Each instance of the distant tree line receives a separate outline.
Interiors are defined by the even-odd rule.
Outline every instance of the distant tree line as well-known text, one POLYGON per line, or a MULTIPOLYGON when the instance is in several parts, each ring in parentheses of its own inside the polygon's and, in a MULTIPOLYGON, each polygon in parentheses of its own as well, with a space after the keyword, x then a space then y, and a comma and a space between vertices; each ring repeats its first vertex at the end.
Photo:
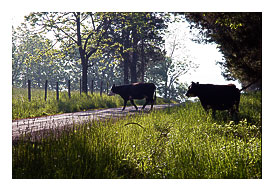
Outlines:
MULTIPOLYGON (((25 17, 26 22, 16 29, 13 28, 12 42, 13 46, 13 76, 12 80, 13 86, 21 87, 25 87, 28 79, 39 88, 43 87, 42 82, 48 81, 49 90, 54 88, 57 81, 61 89, 66 86, 67 80, 70 79, 72 89, 79 89, 79 79, 82 79, 82 91, 87 92, 89 83, 92 79, 96 81, 101 81, 118 84, 125 84, 137 82, 145 82, 149 81, 157 84, 159 95, 165 98, 182 99, 186 86, 179 82, 178 78, 181 73, 176 73, 176 67, 186 72, 190 65, 191 61, 186 58, 186 62, 174 62, 172 56, 167 56, 164 46, 164 35, 166 31, 168 23, 171 22, 170 15, 163 13, 32 13, 25 17), (50 39, 48 33, 55 37, 50 39)), ((99 85, 95 84, 95 89, 99 89, 99 85)))
MULTIPOLYGON (((171 98, 181 100, 184 96, 186 85, 179 83, 179 77, 185 74, 190 68, 195 67, 192 59, 182 47, 178 46, 176 32, 167 31, 168 22, 174 22, 170 14, 150 12, 129 12, 125 13, 121 12, 104 13, 100 12, 95 13, 65 12, 39 12, 31 13, 25 17, 25 22, 18 27, 12 29, 12 85, 18 87, 26 87, 28 79, 38 88, 42 88, 44 81, 48 80, 49 89, 54 89, 57 81, 61 89, 66 86, 67 81, 71 80, 71 89, 80 89, 79 80, 82 79, 82 92, 88 93, 88 85, 91 80, 109 82, 110 86, 114 84, 126 84, 136 82, 154 82, 157 86, 159 95, 165 98, 171 98), (164 37, 169 32, 171 41, 169 56, 165 46, 164 37), (178 61, 173 54, 175 49, 182 49, 184 58, 178 61)), ((224 62, 217 63, 222 66, 224 77, 228 79, 237 79, 244 85, 261 78, 262 72, 262 51, 261 47, 262 39, 262 13, 175 13, 184 18, 181 22, 188 21, 190 25, 190 32, 199 29, 198 36, 194 40, 200 43, 216 43, 224 57, 224 62)), ((261 79, 256 86, 261 88, 261 79)), ((95 84, 95 89, 99 89, 99 85, 95 84)))

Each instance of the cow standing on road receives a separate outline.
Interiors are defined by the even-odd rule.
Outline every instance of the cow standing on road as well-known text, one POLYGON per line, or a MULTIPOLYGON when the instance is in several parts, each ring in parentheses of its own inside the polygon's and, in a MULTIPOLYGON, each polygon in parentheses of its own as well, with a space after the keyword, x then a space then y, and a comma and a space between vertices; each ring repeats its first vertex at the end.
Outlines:
POLYGON ((109 96, 116 95, 114 94, 119 94, 124 100, 124 106, 122 110, 124 110, 126 106, 128 100, 130 100, 130 101, 134 107, 138 110, 138 107, 135 105, 134 100, 135 99, 136 99, 140 100, 145 98, 146 100, 145 104, 143 105, 142 109, 144 109, 147 104, 150 103, 151 103, 151 110, 153 109, 153 105, 156 100, 156 86, 152 83, 133 83, 133 84, 118 86, 113 85, 109 94, 107 95, 109 96), (155 92, 155 97, 154 95, 155 92))

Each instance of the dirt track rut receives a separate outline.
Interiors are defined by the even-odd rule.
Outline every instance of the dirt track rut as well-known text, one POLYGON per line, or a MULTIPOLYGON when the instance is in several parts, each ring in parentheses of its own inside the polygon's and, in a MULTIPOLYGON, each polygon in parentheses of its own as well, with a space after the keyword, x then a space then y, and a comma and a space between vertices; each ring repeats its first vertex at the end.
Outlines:
MULTIPOLYGON (((13 140, 17 139, 21 134, 34 133, 32 132, 42 131, 59 128, 70 125, 72 125, 75 123, 84 122, 90 120, 97 120, 114 119, 127 116, 125 115, 133 115, 141 113, 139 106, 139 111, 134 110, 133 106, 129 106, 131 107, 126 107, 124 111, 120 110, 123 108, 115 108, 103 109, 87 111, 55 115, 43 117, 31 118, 27 119, 15 120, 12 123, 12 136, 13 140)), ((164 108, 176 106, 176 104, 167 104, 163 105, 154 105, 154 110, 159 109, 164 109, 164 108)), ((144 111, 149 110, 149 106, 147 106, 144 111)))

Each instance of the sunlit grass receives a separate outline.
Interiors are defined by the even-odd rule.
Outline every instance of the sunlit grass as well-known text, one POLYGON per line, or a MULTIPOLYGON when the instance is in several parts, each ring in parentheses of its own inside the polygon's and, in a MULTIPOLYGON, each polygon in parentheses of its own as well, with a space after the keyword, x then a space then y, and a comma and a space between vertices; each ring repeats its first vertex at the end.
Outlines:
MULTIPOLYGON (((59 101, 56 100, 56 91, 48 91, 47 101, 44 100, 44 90, 32 89, 32 98, 30 103, 28 100, 27 89, 13 88, 12 99, 12 119, 20 119, 32 117, 37 117, 41 116, 52 115, 62 113, 75 112, 94 109, 105 108, 112 108, 116 107, 123 106, 123 100, 119 95, 113 96, 107 96, 106 94, 102 94, 102 96, 97 92, 93 94, 89 93, 86 96, 83 92, 81 96, 78 91, 71 92, 71 99, 69 99, 67 92, 59 92, 59 101)), ((157 104, 165 104, 164 100, 160 98, 157 99, 157 104)), ((137 100, 136 103, 140 105, 144 104, 145 100, 137 100)), ((127 105, 131 105, 130 100, 127 105)))
POLYGON ((187 103, 183 106, 153 112, 134 117, 129 117, 116 121, 112 120, 100 122, 94 121, 77 125, 60 135, 53 131, 51 135, 43 138, 40 142, 21 141, 13 146, 13 178, 261 178, 262 174, 261 109, 261 92, 253 94, 243 95, 241 99, 239 122, 233 122, 226 113, 218 112, 216 119, 205 113, 200 103, 187 103))

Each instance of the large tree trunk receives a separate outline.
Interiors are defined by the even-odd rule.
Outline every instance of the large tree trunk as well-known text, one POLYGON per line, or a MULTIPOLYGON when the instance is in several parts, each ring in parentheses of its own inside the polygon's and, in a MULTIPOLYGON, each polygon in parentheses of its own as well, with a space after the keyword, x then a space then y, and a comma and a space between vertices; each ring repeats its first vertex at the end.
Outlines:
POLYGON ((130 70, 131 68, 131 83, 136 83, 137 81, 137 69, 136 71, 138 57, 137 52, 137 42, 138 44, 137 32, 136 28, 133 28, 132 34, 133 38, 133 56, 131 65, 130 70))
POLYGON ((123 39, 124 49, 121 49, 122 53, 121 52, 123 59, 124 63, 123 64, 124 84, 129 84, 129 62, 130 64, 129 52, 122 52, 125 50, 129 48, 130 46, 130 42, 129 38, 130 34, 130 31, 126 29, 127 30, 123 30, 122 35, 123 39))
POLYGON ((124 63, 123 67, 125 68, 123 68, 124 74, 124 84, 129 84, 129 53, 124 53, 123 55, 124 63))
POLYGON ((88 80, 87 75, 88 77, 87 73, 88 75, 88 63, 87 59, 83 65, 82 63, 82 92, 86 93, 87 95, 88 91, 88 88, 87 83, 88 85, 88 80))
POLYGON ((78 11, 76 19, 77 29, 77 44, 79 48, 80 58, 81 58, 82 72, 82 92, 86 93, 86 94, 88 93, 87 82, 88 66, 88 59, 86 55, 85 54, 85 50, 83 50, 82 45, 81 37, 80 22, 80 14, 78 11))
POLYGON ((141 82, 144 82, 145 66, 145 61, 144 46, 144 41, 142 37, 141 44, 141 70, 140 68, 141 72, 141 82))

